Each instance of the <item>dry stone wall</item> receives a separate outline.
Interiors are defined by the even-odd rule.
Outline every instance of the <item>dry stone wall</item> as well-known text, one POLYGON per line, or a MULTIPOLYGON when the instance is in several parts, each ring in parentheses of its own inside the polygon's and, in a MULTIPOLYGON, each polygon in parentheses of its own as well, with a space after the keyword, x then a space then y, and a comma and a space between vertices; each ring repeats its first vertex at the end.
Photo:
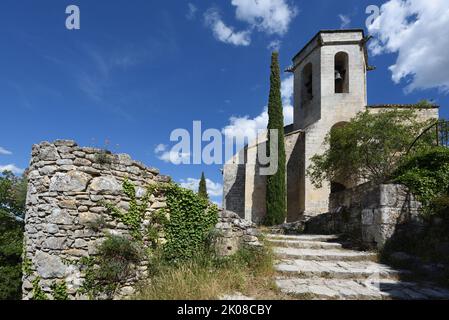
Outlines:
MULTIPOLYGON (((44 142, 33 146, 28 175, 29 182, 25 223, 25 238, 24 259, 30 267, 23 280, 23 299, 30 299, 32 295, 32 282, 36 277, 40 277, 40 286, 50 296, 52 283, 65 281, 71 299, 86 299, 79 291, 85 278, 78 262, 83 257, 95 255, 97 246, 105 239, 105 234, 124 235, 130 234, 127 226, 113 218, 101 204, 104 200, 125 210, 129 209, 129 200, 122 190, 122 183, 127 177, 136 187, 136 195, 139 199, 145 195, 147 186, 159 182, 169 182, 170 178, 160 174, 157 169, 147 167, 141 163, 133 160, 127 154, 111 155, 100 149, 80 147, 74 141, 60 140, 52 143, 44 142), (102 216, 107 226, 99 231, 91 226, 102 216)), ((145 275, 147 268, 147 260, 135 265, 136 275, 132 278, 125 281, 118 296, 126 296, 134 293, 133 284, 145 275)), ((152 213, 166 206, 165 198, 161 196, 152 196, 143 224, 148 224, 152 213)))
POLYGON ((223 256, 229 256, 235 254, 238 250, 240 248, 244 246, 253 246, 255 247, 263 245, 259 241, 259 233, 255 223, 240 218, 239 215, 231 211, 221 210, 219 216, 219 221, 215 227, 217 234, 215 245, 216 250, 218 255, 223 256))
POLYGON ((381 249, 385 244, 395 233, 398 226, 407 223, 421 224, 420 211, 421 205, 414 197, 405 186, 398 184, 385 184, 375 185, 368 183, 341 192, 335 193, 330 195, 330 204, 329 213, 316 216, 306 222, 306 232, 311 233, 339 233, 351 235, 354 239, 359 239, 366 247, 381 249))

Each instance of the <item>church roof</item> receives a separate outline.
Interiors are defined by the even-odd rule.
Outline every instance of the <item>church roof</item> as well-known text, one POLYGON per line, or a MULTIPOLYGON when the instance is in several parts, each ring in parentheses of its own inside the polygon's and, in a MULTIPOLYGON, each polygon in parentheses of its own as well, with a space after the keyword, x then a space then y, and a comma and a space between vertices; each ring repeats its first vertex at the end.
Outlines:
POLYGON ((368 105, 367 108, 403 108, 401 109, 409 108, 428 109, 432 109, 439 108, 439 106, 438 105, 420 106, 419 106, 415 104, 379 104, 375 105, 368 105))

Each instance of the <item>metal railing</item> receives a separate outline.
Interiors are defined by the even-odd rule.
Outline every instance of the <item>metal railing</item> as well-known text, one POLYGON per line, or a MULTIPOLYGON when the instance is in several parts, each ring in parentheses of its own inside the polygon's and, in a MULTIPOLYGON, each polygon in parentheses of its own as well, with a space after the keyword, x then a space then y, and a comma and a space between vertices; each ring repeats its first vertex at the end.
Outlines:
POLYGON ((407 152, 408 154, 412 150, 415 145, 424 137, 428 134, 433 134, 435 139, 432 139, 436 146, 440 146, 449 147, 449 121, 445 120, 439 120, 434 123, 425 129, 423 131, 413 142, 410 146, 407 152))

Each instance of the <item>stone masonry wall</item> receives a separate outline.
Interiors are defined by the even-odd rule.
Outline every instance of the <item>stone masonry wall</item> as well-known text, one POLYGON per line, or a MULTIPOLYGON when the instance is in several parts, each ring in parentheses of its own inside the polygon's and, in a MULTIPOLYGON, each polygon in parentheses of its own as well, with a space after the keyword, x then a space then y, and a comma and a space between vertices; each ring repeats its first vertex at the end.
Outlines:
POLYGON ((330 233, 338 233, 349 234, 358 239, 368 247, 380 249, 383 247, 387 240, 391 238, 395 232, 398 225, 407 222, 420 222, 419 210, 421 205, 410 193, 405 186, 397 184, 387 184, 373 185, 368 183, 341 192, 330 195, 330 204, 329 213, 323 214, 313 218, 306 223, 306 232, 311 233, 323 232, 330 233))
MULTIPOLYGON (((137 198, 145 194, 146 186, 158 182, 169 182, 171 178, 159 174, 157 169, 145 167, 142 163, 132 160, 127 154, 107 155, 100 149, 79 147, 74 141, 59 140, 52 143, 44 142, 32 147, 32 157, 28 173, 29 184, 26 204, 25 245, 24 258, 31 263, 31 275, 24 275, 23 288, 23 299, 31 299, 32 282, 37 276, 41 278, 40 284, 44 291, 49 295, 51 285, 57 281, 66 281, 69 295, 73 299, 83 299, 88 298, 78 293, 83 281, 83 274, 77 261, 84 256, 94 255, 97 247, 105 238, 105 234, 127 235, 128 231, 126 226, 109 215, 99 201, 108 201, 126 210, 129 206, 129 199, 122 193, 122 183, 126 177, 136 185, 137 198), (101 216, 107 221, 107 227, 99 232, 94 230, 90 224, 98 220, 101 216)), ((124 296, 132 294, 135 281, 144 276, 147 266, 146 261, 142 261, 136 268, 136 277, 126 281, 119 294, 124 296)), ((165 198, 152 196, 144 223, 149 223, 148 219, 152 212, 166 206, 165 198)))
POLYGON ((219 221, 215 228, 217 232, 217 237, 215 241, 215 248, 219 256, 230 256, 237 252, 240 247, 245 246, 262 246, 258 239, 259 233, 255 224, 247 220, 240 218, 238 214, 230 211, 222 210, 219 215, 219 221))

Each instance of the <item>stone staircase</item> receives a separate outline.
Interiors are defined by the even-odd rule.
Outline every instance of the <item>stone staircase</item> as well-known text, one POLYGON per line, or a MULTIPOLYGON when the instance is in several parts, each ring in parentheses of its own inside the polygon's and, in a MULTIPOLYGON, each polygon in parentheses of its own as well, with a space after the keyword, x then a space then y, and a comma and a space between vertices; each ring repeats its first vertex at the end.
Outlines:
POLYGON ((343 248, 343 244, 338 241, 338 236, 332 235, 291 235, 269 234, 265 237, 272 245, 277 259, 276 264, 277 275, 276 284, 282 292, 298 299, 343 300, 424 299, 449 299, 449 290, 439 288, 431 283, 418 283, 400 280, 411 276, 409 272, 393 269, 388 266, 378 263, 376 253, 359 251, 343 248))

